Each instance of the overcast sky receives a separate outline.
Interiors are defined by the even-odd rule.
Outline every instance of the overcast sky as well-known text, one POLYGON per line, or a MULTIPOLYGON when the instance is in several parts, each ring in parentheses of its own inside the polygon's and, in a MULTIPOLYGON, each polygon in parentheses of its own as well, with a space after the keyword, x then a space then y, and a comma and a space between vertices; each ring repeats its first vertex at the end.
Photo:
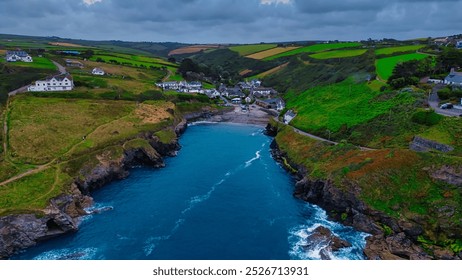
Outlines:
POLYGON ((242 43, 314 40, 351 40, 391 38, 404 39, 445 36, 462 33, 462 0, 341 0, 158 0, 0 0, 0 33, 45 36, 55 36, 78 39, 105 40, 146 41, 161 42, 165 41, 191 43, 242 43))

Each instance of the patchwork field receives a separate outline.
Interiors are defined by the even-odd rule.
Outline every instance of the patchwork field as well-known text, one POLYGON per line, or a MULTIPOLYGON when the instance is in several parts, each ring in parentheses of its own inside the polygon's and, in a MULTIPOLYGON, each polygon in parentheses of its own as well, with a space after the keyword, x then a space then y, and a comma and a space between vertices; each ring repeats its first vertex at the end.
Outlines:
POLYGON ((289 63, 285 63, 269 70, 254 76, 251 78, 255 78, 260 79, 270 75, 276 73, 281 70, 288 66, 289 63))
POLYGON ((278 54, 265 58, 265 60, 271 60, 276 59, 282 57, 291 56, 302 53, 313 53, 336 49, 347 48, 358 47, 362 44, 354 42, 350 42, 352 43, 337 43, 317 44, 313 45, 296 49, 286 52, 278 54))
POLYGON ((190 46, 177 49, 173 50, 169 52, 168 56, 174 55, 191 54, 212 49, 216 49, 220 47, 220 45, 193 45, 195 46, 190 46))
POLYGON ((425 54, 414 53, 412 54, 408 54, 390 57, 388 57, 376 60, 376 69, 377 73, 381 79, 386 80, 388 80, 392 74, 393 70, 397 64, 408 61, 413 60, 420 60, 425 58, 429 56, 425 54))
POLYGON ((291 51, 300 48, 298 47, 277 47, 265 51, 259 52, 247 56, 245 57, 259 60, 262 60, 268 57, 275 56, 275 55, 291 51))
POLYGON ((248 55, 278 47, 277 46, 277 44, 255 44, 253 45, 244 45, 229 47, 230 50, 237 52, 242 56, 248 56, 248 55))
POLYGON ((329 51, 321 52, 314 54, 310 55, 310 57, 317 59, 323 59, 342 58, 358 56, 364 54, 368 50, 364 49, 360 49, 358 50, 341 50, 329 51))
POLYGON ((88 48, 88 47, 76 44, 63 42, 49 42, 50 45, 55 46, 65 47, 82 48, 88 48))
POLYGON ((415 51, 423 48, 426 45, 410 45, 408 46, 403 46, 384 48, 375 50, 375 54, 378 55, 386 55, 403 52, 415 51))

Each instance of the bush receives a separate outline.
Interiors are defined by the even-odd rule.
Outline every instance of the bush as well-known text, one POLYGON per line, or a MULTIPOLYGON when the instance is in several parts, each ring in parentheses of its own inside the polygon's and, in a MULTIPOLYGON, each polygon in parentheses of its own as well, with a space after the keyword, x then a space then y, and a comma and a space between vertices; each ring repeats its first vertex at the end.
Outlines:
POLYGON ((443 118, 441 115, 437 114, 433 111, 418 111, 413 114, 412 118, 411 118, 413 122, 424 125, 430 126, 438 124, 443 118))

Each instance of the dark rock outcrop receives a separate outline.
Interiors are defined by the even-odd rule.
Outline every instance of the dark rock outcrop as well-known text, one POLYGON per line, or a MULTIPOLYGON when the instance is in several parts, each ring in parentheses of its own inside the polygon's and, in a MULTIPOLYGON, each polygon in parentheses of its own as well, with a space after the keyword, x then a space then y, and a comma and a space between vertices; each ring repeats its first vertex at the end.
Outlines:
POLYGON ((440 181, 453 185, 460 187, 462 186, 462 167, 460 166, 457 167, 445 165, 437 169, 429 171, 429 175, 434 179, 440 181))
POLYGON ((430 140, 417 136, 415 136, 409 146, 409 149, 418 152, 427 152, 431 150, 435 150, 443 152, 449 152, 455 149, 453 147, 448 145, 442 144, 438 142, 430 140))
POLYGON ((71 188, 71 194, 63 194, 51 200, 49 206, 40 215, 32 214, 11 215, 0 218, 0 259, 4 259, 21 250, 35 245, 40 241, 78 230, 79 217, 86 214, 84 208, 90 206, 92 199, 84 195, 73 185, 71 188))
POLYGON ((319 226, 307 237, 307 241, 306 250, 318 246, 324 246, 324 248, 322 249, 321 256, 324 256, 324 258, 329 255, 327 252, 334 252, 338 251, 343 248, 351 247, 351 244, 347 241, 342 239, 336 235, 332 233, 332 231, 325 227, 319 226))

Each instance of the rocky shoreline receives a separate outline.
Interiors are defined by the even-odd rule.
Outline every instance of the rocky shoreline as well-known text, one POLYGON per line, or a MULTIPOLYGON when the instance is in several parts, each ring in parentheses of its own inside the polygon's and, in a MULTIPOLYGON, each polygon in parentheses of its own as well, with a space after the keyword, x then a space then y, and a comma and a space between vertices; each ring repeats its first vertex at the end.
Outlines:
MULTIPOLYGON (((180 148, 177 139, 167 144, 163 143, 153 134, 147 133, 139 136, 149 142, 150 146, 144 147, 125 149, 123 155, 117 158, 106 158, 104 154, 97 156, 99 163, 94 166, 80 170, 80 176, 72 184, 68 193, 62 194, 50 200, 48 207, 41 214, 14 214, 0 218, 0 259, 6 259, 17 253, 42 241, 68 233, 77 231, 82 217, 94 213, 86 210, 94 203, 90 194, 92 190, 104 186, 112 181, 126 178, 129 174, 129 169, 138 165, 151 166, 155 168, 160 168, 165 166, 163 158, 169 156, 174 156, 180 148)), ((187 129, 187 119, 183 119, 174 127, 178 137, 187 129)))
MULTIPOLYGON (((429 255, 417 242, 418 237, 424 232, 422 226, 415 222, 404 220, 399 220, 383 213, 372 209, 359 199, 359 190, 354 186, 348 187, 353 192, 346 192, 335 186, 333 182, 326 180, 310 179, 304 167, 291 162, 286 153, 280 150, 276 140, 272 140, 271 151, 274 159, 281 163, 283 167, 293 174, 297 182, 295 187, 294 196, 303 200, 317 205, 326 210, 330 217, 334 220, 363 232, 370 234, 366 239, 366 247, 363 251, 365 258, 372 260, 418 260, 441 259, 461 259, 460 255, 458 256, 443 248, 433 247, 433 256, 429 255)), ((277 128, 267 125, 266 130, 267 134, 274 137, 277 135, 277 128)))

